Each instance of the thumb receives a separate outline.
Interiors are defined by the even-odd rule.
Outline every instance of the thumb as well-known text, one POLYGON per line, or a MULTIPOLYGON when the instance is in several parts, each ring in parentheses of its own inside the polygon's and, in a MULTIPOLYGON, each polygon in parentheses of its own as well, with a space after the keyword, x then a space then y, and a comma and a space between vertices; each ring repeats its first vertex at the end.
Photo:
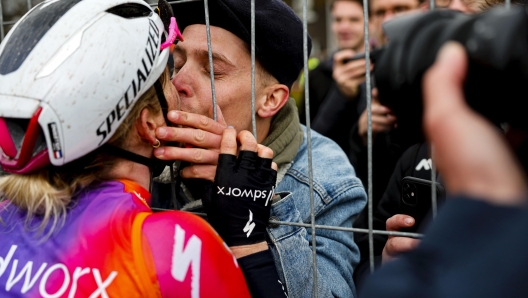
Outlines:
POLYGON ((380 104, 379 97, 379 92, 377 88, 373 88, 372 91, 372 97, 371 97, 373 105, 374 104, 380 104))
MULTIPOLYGON (((217 117, 216 122, 217 122, 225 126, 227 126, 227 125, 222 112, 219 105, 217 103, 216 107, 217 117)), ((213 119, 214 119, 213 107, 212 105, 209 109, 209 117, 213 119)))

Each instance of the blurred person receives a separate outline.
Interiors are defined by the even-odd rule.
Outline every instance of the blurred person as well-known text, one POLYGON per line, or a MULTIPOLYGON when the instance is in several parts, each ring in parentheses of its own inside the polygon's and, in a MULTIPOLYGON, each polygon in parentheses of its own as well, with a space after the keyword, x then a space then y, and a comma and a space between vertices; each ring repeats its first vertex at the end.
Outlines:
MULTIPOLYGON (((156 129, 166 126, 166 112, 179 108, 178 92, 171 83, 167 66, 171 46, 176 37, 181 37, 174 18, 166 19, 160 10, 161 18, 142 0, 115 0, 109 1, 85 0, 81 1, 50 1, 39 4, 11 30, 0 46, 0 165, 11 175, 0 177, 0 297, 216 297, 285 296, 270 252, 264 240, 246 245, 227 245, 205 221, 193 214, 177 211, 153 213, 150 207, 152 175, 166 163, 153 158, 153 151, 162 144, 156 137, 156 129), (41 26, 44 19, 50 26, 41 26)), ((254 191, 272 191, 276 174, 271 161, 273 151, 257 144, 250 132, 243 131, 237 136, 234 129, 225 129, 221 140, 220 161, 214 187, 247 186, 246 179, 263 179, 254 191), (257 163, 260 167, 244 171, 244 163, 257 163), (237 140, 241 145, 237 162, 237 140), (241 166, 232 166, 233 160, 241 166)), ((220 215, 232 225, 220 230, 227 241, 236 236, 246 222, 240 223, 225 197, 210 194, 220 215)), ((270 215, 263 199, 243 200, 244 207, 252 206, 256 218, 252 226, 252 234, 265 234, 266 225, 256 219, 270 215)), ((169 3, 159 2, 167 9, 169 3)))
POLYGON ((524 297, 528 295, 525 244, 523 235, 528 225, 526 176, 506 139, 493 124, 466 105, 463 88, 467 73, 468 61, 464 48, 459 44, 450 42, 440 50, 435 63, 427 72, 423 79, 424 93, 424 129, 428 139, 434 147, 434 160, 443 177, 449 198, 435 220, 425 232, 425 236, 416 248, 384 266, 370 277, 363 288, 361 297, 524 297))
MULTIPOLYGON (((378 205, 375 205, 373 215, 373 225, 374 229, 379 230, 398 231, 415 226, 415 220, 413 217, 403 214, 403 207, 401 206, 402 186, 402 179, 408 176, 426 180, 431 180, 432 163, 430 153, 430 148, 429 143, 423 142, 412 146, 406 150, 398 161, 390 179, 387 187, 378 205)), ((419 240, 406 237, 389 237, 379 234, 374 236, 374 249, 375 263, 376 267, 387 262, 396 257, 400 254, 414 248, 419 242, 419 240)), ((455 0, 449 1, 441 1, 437 0, 436 4, 439 9, 445 9, 458 10, 465 13, 481 12, 483 10, 490 8, 491 4, 484 0, 464 1, 455 0)), ((362 235, 356 234, 355 239, 362 253, 362 260, 355 274, 356 285, 361 286, 363 279, 369 274, 368 235, 362 235)), ((369 226, 365 218, 362 222, 356 221, 355 226, 359 228, 366 228, 369 226)), ((442 174, 436 170, 437 181, 442 182, 442 174)), ((422 222, 422 226, 417 228, 422 228, 425 226, 422 222)), ((495 123, 497 127, 500 125, 495 123)))
MULTIPOLYGON (((379 103, 377 90, 375 86, 375 75, 372 81, 372 127, 373 149, 373 182, 375 186, 373 191, 374 207, 378 203, 388 182, 393 169, 402 152, 399 143, 399 136, 393 131, 397 126, 397 119, 389 108, 379 103)), ((395 17, 411 13, 416 13, 426 9, 428 5, 426 2, 418 0, 370 0, 369 15, 370 13, 369 32, 372 37, 372 48, 383 46, 386 42, 383 33, 382 25, 395 17)), ((347 153, 350 161, 356 170, 358 176, 366 187, 368 172, 367 144, 368 128, 368 115, 365 91, 363 96, 359 98, 357 105, 357 119, 348 132, 348 143, 349 149, 347 153)), ((359 217, 366 220, 366 210, 359 217)), ((366 86, 362 85, 362 89, 366 90, 366 86)))
MULTIPOLYGON (((187 189, 183 210, 207 211, 208 217, 215 217, 215 210, 203 205, 201 191, 214 179, 221 135, 227 124, 238 130, 251 130, 251 102, 250 3, 246 1, 217 0, 209 2, 214 75, 218 109, 218 123, 212 120, 212 99, 208 49, 203 3, 190 3, 173 4, 185 42, 177 44, 174 50, 175 71, 172 82, 180 94, 182 111, 169 114, 169 121, 184 127, 158 128, 157 137, 163 141, 185 143, 184 148, 162 146, 154 151, 155 156, 164 160, 182 160, 190 163, 180 171, 184 179, 183 188, 187 189)), ((300 125, 294 99, 289 98, 290 88, 303 66, 302 22, 283 1, 276 0, 256 1, 256 99, 255 112, 258 143, 270 147, 274 153, 274 160, 279 166, 275 191, 277 195, 271 202, 271 216, 281 221, 296 223, 310 223, 310 196, 306 128, 300 125), (288 30, 284 30, 284 24, 288 24, 288 30)), ((311 239, 311 230, 303 227, 282 225, 268 227, 266 236, 281 280, 290 297, 309 297, 316 288, 321 296, 350 297, 356 295, 352 278, 353 270, 360 258, 351 234, 328 230, 316 230, 318 283, 314 285, 311 239)), ((366 202, 365 192, 341 149, 333 141, 311 131, 313 159, 313 182, 316 187, 314 198, 316 223, 321 224, 348 227, 366 202)), ((247 212, 244 219, 249 222, 251 218, 247 212)))
MULTIPOLYGON (((361 83, 365 81, 365 60, 361 59, 354 61, 345 61, 357 54, 364 53, 364 28, 363 5, 362 0, 336 0, 331 3, 332 24, 331 28, 337 42, 338 50, 312 70, 309 75, 310 115, 312 129, 332 139, 346 152, 348 151, 348 132, 357 119, 356 107, 358 98, 362 92, 360 89, 361 83)), ((300 109, 301 122, 306 123, 304 109, 300 109)))
MULTIPOLYGON (((395 17, 427 9, 430 4, 424 0, 370 0, 369 15, 370 16, 369 23, 369 33, 373 39, 373 46, 374 48, 382 46, 386 43, 386 38, 384 35, 382 25, 395 17)), ((448 0, 439 0, 443 2, 448 0)))

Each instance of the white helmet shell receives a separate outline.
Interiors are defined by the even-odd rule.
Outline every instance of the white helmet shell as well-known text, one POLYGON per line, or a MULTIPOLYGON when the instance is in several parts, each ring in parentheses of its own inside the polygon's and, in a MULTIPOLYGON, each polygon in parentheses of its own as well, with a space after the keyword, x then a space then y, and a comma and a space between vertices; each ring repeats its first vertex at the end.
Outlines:
POLYGON ((93 151, 109 140, 128 114, 134 104, 159 78, 167 65, 169 50, 160 51, 164 27, 163 22, 143 0, 48 0, 36 6, 21 19, 8 34, 0 46, 0 117, 29 119, 40 109, 39 124, 45 137, 51 164, 61 166, 93 151), (108 11, 122 5, 134 5, 144 11, 143 15, 122 16, 108 11), (32 37, 37 43, 31 44, 32 37))

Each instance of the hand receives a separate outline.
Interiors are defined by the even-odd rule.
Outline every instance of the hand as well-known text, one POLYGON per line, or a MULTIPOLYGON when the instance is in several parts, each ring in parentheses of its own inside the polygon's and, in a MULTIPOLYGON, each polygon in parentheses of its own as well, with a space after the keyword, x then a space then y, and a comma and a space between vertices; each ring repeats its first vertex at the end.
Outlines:
MULTIPOLYGON (((384 132, 388 132, 397 126, 397 119, 396 117, 389 108, 384 106, 379 103, 378 95, 378 91, 375 87, 372 91, 372 134, 373 140, 377 134, 384 132)), ((361 138, 363 142, 363 145, 367 146, 368 136, 368 106, 363 112, 360 117, 358 121, 358 133, 361 138)))
POLYGON ((234 129, 229 128, 224 131, 221 146, 215 181, 211 190, 202 200, 210 223, 229 246, 239 249, 247 248, 248 245, 256 245, 265 241, 273 196, 277 172, 277 165, 272 162, 273 151, 269 148, 259 144, 251 133, 247 131, 242 131, 237 135, 234 129), (237 138, 241 145, 240 152, 237 159, 237 138))
MULTIPOLYGON (((418 245, 420 241, 416 239, 405 237, 393 236, 389 236, 386 244, 383 250, 382 255, 382 262, 383 264, 394 259, 398 255, 404 252, 406 252, 414 248, 418 245)), ((398 214, 393 216, 386 221, 386 231, 399 231, 403 228, 408 228, 413 226, 415 222, 414 218, 407 215, 398 214)))
POLYGON ((355 99, 358 93, 358 86, 365 81, 366 65, 365 59, 361 59, 344 63, 343 60, 347 58, 352 58, 356 53, 353 51, 348 49, 337 52, 334 56, 333 77, 337 84, 338 88, 343 95, 350 100, 355 99))
POLYGON ((467 57, 462 46, 456 43, 448 43, 440 50, 435 63, 427 72, 423 79, 424 95, 424 127, 426 134, 433 146, 433 157, 438 169, 442 173, 447 190, 452 193, 459 193, 486 200, 493 203, 502 204, 518 204, 524 202, 523 198, 526 194, 526 179, 520 166, 513 156, 502 135, 497 128, 471 109, 465 102, 463 90, 463 85, 467 72, 467 57))
POLYGON ((186 161, 193 165, 184 168, 181 173, 182 178, 197 178, 214 181, 223 131, 227 127, 219 106, 217 106, 217 123, 212 118, 212 108, 210 112, 211 117, 180 111, 169 111, 168 116, 169 121, 181 127, 162 127, 157 129, 156 136, 161 142, 180 142, 191 146, 183 148, 170 146, 163 146, 154 150, 154 154, 158 159, 165 160, 175 160, 186 161))

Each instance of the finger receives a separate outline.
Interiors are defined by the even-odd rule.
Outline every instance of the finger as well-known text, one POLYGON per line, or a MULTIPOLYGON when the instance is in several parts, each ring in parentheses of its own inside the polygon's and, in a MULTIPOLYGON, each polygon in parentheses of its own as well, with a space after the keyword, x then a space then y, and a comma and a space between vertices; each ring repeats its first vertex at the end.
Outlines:
POLYGON ((393 237, 387 241, 385 248, 386 249, 386 253, 393 257, 405 252, 409 251, 413 249, 419 244, 419 240, 417 239, 410 238, 406 237, 393 237))
POLYGON ((361 71, 364 73, 366 73, 366 60, 364 59, 359 59, 361 60, 356 60, 348 62, 347 64, 343 66, 343 68, 345 72, 354 71, 361 71))
POLYGON ((162 147, 155 149, 154 152, 155 157, 162 160, 177 160, 184 161, 192 163, 201 164, 207 164, 216 165, 218 162, 218 157, 219 153, 212 150, 208 150, 199 148, 183 148, 166 146, 162 146, 162 147))
POLYGON ((266 158, 270 159, 273 158, 274 154, 272 149, 263 145, 259 144, 257 146, 257 150, 258 156, 262 158, 266 158))
POLYGON ((392 126, 395 122, 395 117, 390 117, 383 115, 384 116, 376 115, 372 115, 372 121, 373 125, 386 126, 392 126))
POLYGON ((257 147, 257 155, 261 158, 260 163, 260 167, 267 169, 271 168, 272 164, 273 152, 273 150, 268 147, 258 144, 257 147))
POLYGON ((272 167, 271 165, 272 169, 274 169, 276 171, 278 171, 278 165, 274 162, 272 162, 272 167))
POLYGON ((193 128, 196 128, 219 135, 221 135, 223 131, 226 127, 225 125, 217 122, 210 118, 206 116, 180 111, 170 111, 168 114, 168 119, 175 124, 193 128))
POLYGON ((249 131, 245 130, 244 130, 239 133, 237 137, 241 145, 241 146, 240 150, 257 152, 257 142, 254 136, 249 131))
POLYGON ((352 58, 355 54, 354 50, 346 49, 344 50, 342 50, 334 54, 334 65, 337 66, 343 65, 343 60, 345 59, 352 58))
POLYGON ((185 167, 180 173, 181 176, 186 179, 203 179, 208 180, 212 182, 214 182, 215 177, 216 173, 216 166, 212 165, 190 165, 192 166, 185 167))
POLYGON ((222 138, 222 136, 199 129, 191 128, 167 127, 159 127, 156 131, 156 136, 159 140, 163 141, 174 142, 181 142, 187 144, 191 144, 198 147, 205 148, 219 148, 222 138))
POLYGON ((372 105, 372 109, 373 113, 383 114, 387 114, 392 112, 393 111, 389 108, 377 102, 373 102, 372 105))
POLYGON ((377 88, 373 88, 372 91, 372 103, 380 104, 379 99, 379 92, 377 88))
POLYGON ((232 128, 228 128, 224 130, 221 142, 220 151, 220 153, 225 154, 227 154, 236 155, 238 146, 237 143, 237 137, 236 130, 232 128))
MULTIPOLYGON (((227 125, 222 112, 219 105, 216 105, 217 116, 217 120, 216 122, 220 123, 222 125, 227 126, 227 125)), ((213 108, 213 106, 212 105, 209 109, 209 115, 211 119, 214 119, 213 108)))
POLYGON ((397 214, 387 219, 386 224, 386 230, 389 231, 399 231, 403 228, 408 228, 413 226, 415 222, 414 218, 410 216, 401 214, 397 214))

